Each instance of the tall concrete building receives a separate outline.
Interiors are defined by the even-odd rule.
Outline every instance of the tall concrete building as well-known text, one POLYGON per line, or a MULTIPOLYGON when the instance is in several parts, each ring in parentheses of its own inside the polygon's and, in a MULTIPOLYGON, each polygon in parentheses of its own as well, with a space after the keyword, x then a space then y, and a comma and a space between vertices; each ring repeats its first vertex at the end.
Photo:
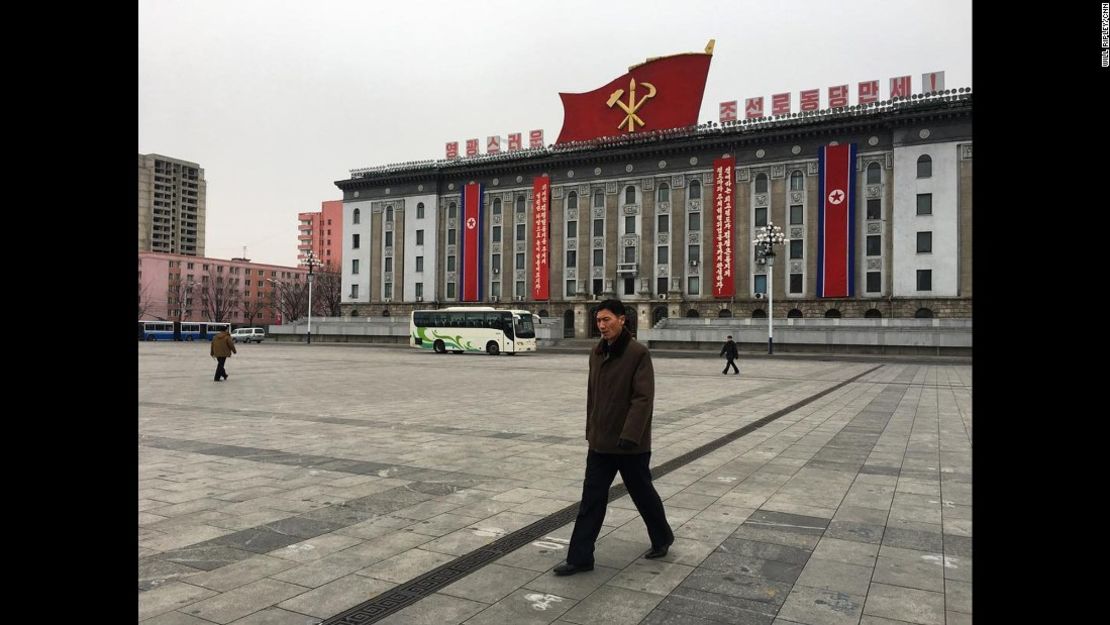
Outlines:
MULTIPOLYGON (((298 213, 298 262, 304 262, 308 257, 308 252, 312 251, 316 259, 325 266, 338 270, 342 263, 343 219, 343 200, 323 201, 319 212, 298 213)), ((356 234, 354 247, 358 248, 358 238, 356 234)))
POLYGON ((196 163, 155 154, 139 154, 138 159, 138 203, 139 253, 148 251, 179 254, 190 256, 204 256, 205 250, 206 183, 203 169, 196 163))

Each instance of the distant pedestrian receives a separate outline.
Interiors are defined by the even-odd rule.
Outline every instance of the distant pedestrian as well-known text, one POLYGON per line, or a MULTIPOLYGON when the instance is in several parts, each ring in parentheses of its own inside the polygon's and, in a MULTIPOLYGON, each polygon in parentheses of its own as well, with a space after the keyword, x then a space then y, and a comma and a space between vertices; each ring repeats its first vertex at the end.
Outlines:
POLYGON ((237 352, 233 339, 227 330, 221 330, 212 340, 210 348, 210 355, 216 359, 218 364, 215 373, 214 381, 226 380, 228 375, 225 369, 225 360, 237 352))
POLYGON ((738 368, 734 361, 738 358, 738 350, 732 336, 729 335, 721 351, 721 355, 727 359, 727 363, 722 373, 727 375, 730 366, 735 370, 735 374, 739 374, 738 368))

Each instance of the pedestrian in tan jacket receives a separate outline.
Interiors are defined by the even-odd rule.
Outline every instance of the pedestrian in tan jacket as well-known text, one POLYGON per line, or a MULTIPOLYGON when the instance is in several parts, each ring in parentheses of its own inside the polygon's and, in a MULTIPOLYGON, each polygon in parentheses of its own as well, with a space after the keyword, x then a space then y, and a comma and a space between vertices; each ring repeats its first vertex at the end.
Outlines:
POLYGON ((618 471, 647 528, 652 547, 643 557, 658 558, 665 556, 675 537, 667 521, 661 499, 653 486, 649 467, 654 393, 654 372, 648 348, 636 341, 625 327, 625 307, 619 300, 607 300, 599 304, 596 320, 603 339, 590 354, 587 396, 586 436, 588 447, 583 492, 565 563, 555 567, 555 575, 569 575, 594 569, 594 546, 606 513, 609 489, 618 471))
POLYGON ((212 340, 210 348, 210 355, 216 359, 218 364, 215 373, 214 381, 226 380, 228 375, 225 369, 225 360, 237 352, 234 342, 228 331, 224 330, 218 333, 212 340))

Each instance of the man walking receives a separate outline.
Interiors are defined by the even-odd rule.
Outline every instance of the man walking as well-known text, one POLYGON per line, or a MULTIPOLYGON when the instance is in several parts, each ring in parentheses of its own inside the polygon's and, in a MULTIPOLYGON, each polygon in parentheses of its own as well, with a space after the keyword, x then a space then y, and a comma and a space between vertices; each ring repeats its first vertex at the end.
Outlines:
POLYGON ((727 375, 730 366, 735 370, 735 374, 739 375, 739 371, 734 361, 738 356, 738 349, 731 335, 729 335, 721 351, 721 355, 727 359, 727 363, 722 373, 727 375))
POLYGON ((225 362, 232 354, 237 352, 234 342, 227 330, 221 330, 212 340, 210 348, 210 355, 216 359, 218 364, 215 373, 214 381, 226 380, 229 376, 225 370, 225 362))
POLYGON ((554 568, 555 575, 569 575, 594 569, 594 547, 606 513, 608 491, 618 471, 647 528, 652 547, 643 557, 656 558, 665 556, 674 540, 674 535, 667 521, 661 499, 652 484, 649 466, 654 392, 654 374, 649 349, 636 341, 625 327, 625 307, 619 300, 605 300, 598 306, 596 322, 603 338, 590 354, 588 375, 586 438, 589 442, 582 496, 565 563, 554 568))

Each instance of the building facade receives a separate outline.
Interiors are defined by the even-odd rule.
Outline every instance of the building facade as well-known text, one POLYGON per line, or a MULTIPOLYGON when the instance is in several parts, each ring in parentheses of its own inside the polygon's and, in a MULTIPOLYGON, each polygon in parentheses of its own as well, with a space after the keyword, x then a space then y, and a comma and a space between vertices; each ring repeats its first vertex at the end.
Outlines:
POLYGON ((247 259, 218 259, 176 254, 139 252, 139 319, 181 321, 227 321, 236 326, 259 326, 281 323, 281 298, 284 284, 297 288, 306 281, 307 269, 302 267, 290 267, 251 262, 247 259))
POLYGON ((316 258, 324 265, 330 265, 336 270, 342 265, 343 251, 343 200, 323 201, 321 211, 298 213, 299 228, 298 237, 298 261, 303 262, 308 258, 308 252, 311 250, 316 258))
POLYGON ((206 183, 203 170, 198 164, 156 154, 139 155, 138 156, 138 200, 139 252, 154 252, 178 254, 193 256, 204 256, 205 246, 206 183))
POLYGON ((580 142, 502 154, 353 170, 351 178, 336 183, 343 192, 343 310, 354 316, 403 315, 415 308, 467 304, 460 297, 463 190, 470 183, 482 184, 480 296, 475 304, 518 307, 565 320, 567 335, 586 336, 596 331, 590 320, 594 300, 617 297, 634 306, 640 323, 654 323, 665 317, 764 317, 767 313, 766 289, 772 289, 775 317, 971 317, 972 97, 969 88, 833 110, 580 142), (818 257, 827 239, 821 228, 818 154, 824 146, 854 145, 854 211, 849 248, 853 285, 847 297, 818 297, 818 257), (732 232, 733 297, 712 296, 714 160, 735 158, 732 232), (534 237, 533 179, 546 176, 551 188, 547 232, 549 299, 532 300, 534 237), (773 277, 756 255, 755 234, 770 222, 783 228, 786 240, 775 255, 773 277))

